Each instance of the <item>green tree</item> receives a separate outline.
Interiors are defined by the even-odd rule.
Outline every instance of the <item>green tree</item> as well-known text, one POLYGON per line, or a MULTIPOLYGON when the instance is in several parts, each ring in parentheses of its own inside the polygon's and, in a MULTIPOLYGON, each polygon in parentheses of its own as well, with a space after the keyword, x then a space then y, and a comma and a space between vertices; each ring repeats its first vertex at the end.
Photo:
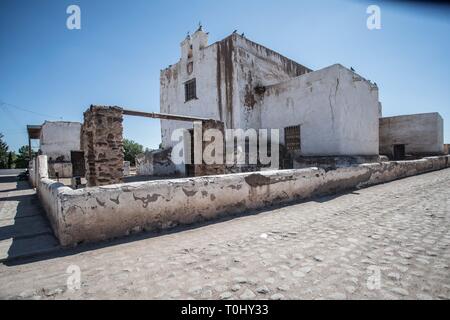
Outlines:
POLYGON ((27 168, 30 160, 29 155, 29 146, 26 145, 19 148, 17 157, 15 161, 15 167, 18 168, 27 168))
POLYGON ((7 168, 8 164, 8 145, 3 141, 3 137, 4 137, 2 133, 0 133, 0 169, 4 169, 7 168))
POLYGON ((135 159, 138 154, 143 153, 144 148, 143 147, 143 146, 131 140, 125 139, 123 140, 124 154, 124 160, 126 161, 130 161, 131 166, 135 166, 135 159))
POLYGON ((15 152, 10 151, 8 155, 8 168, 11 169, 15 168, 16 155, 15 152))

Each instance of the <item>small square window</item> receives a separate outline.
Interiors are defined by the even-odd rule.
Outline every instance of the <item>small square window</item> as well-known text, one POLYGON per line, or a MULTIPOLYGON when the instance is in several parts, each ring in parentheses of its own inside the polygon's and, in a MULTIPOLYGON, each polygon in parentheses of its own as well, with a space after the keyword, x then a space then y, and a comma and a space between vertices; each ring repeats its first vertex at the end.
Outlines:
POLYGON ((197 99, 196 92, 196 79, 194 79, 187 81, 185 84, 185 102, 195 99, 197 99))
POLYGON ((301 138, 300 125, 297 126, 285 127, 285 145, 287 149, 287 150, 294 151, 301 150, 301 138))

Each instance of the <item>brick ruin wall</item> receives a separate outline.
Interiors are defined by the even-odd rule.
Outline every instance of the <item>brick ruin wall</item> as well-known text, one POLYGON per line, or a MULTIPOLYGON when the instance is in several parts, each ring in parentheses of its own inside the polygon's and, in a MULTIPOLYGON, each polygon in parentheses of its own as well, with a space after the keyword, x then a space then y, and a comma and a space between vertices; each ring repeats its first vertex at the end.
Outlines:
POLYGON ((124 161, 123 142, 123 112, 121 108, 115 107, 91 106, 84 114, 84 121, 81 134, 81 147, 84 152, 85 158, 87 187, 117 184, 123 182, 123 165, 124 161))

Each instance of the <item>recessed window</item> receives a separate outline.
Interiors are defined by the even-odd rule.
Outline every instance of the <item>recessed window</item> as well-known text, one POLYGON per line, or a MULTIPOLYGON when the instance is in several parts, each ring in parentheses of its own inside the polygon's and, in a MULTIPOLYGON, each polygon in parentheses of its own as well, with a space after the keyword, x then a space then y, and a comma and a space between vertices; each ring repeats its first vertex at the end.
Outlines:
POLYGON ((292 151, 296 151, 301 150, 301 136, 300 125, 295 126, 285 127, 285 145, 287 149, 288 150, 292 151))
POLYGON ((186 102, 194 99, 197 99, 196 92, 196 79, 194 79, 187 81, 185 84, 185 100, 186 102))
POLYGON ((187 65, 187 71, 188 75, 191 75, 193 71, 193 62, 189 62, 187 65))
POLYGON ((193 56, 193 47, 194 46, 190 45, 188 53, 188 57, 186 58, 191 59, 193 56))

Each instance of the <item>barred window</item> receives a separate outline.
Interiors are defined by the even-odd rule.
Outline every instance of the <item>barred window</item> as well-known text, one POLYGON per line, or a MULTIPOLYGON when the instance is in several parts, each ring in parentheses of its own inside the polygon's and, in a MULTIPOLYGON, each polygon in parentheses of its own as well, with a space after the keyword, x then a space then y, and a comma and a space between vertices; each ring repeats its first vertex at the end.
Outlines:
POLYGON ((196 92, 196 79, 194 79, 187 81, 185 84, 185 100, 186 102, 194 99, 197 99, 196 92))
POLYGON ((287 149, 292 151, 301 150, 301 136, 300 125, 295 126, 285 127, 285 145, 287 149))

